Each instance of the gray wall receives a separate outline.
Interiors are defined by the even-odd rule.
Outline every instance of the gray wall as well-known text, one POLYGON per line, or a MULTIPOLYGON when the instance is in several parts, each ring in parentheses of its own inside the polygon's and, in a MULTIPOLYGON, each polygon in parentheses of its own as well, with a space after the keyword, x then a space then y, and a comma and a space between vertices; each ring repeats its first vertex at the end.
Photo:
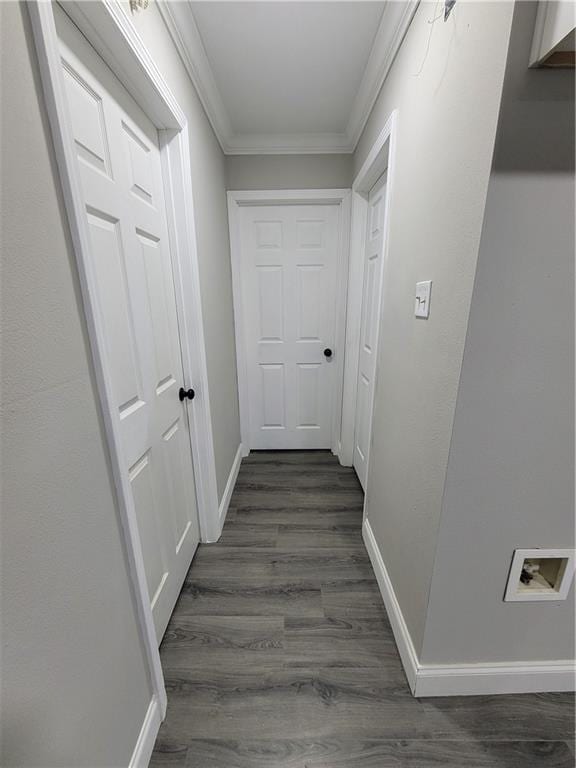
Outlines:
POLYGON ((367 513, 417 653, 421 652, 460 371, 493 151, 513 8, 512 3, 458 3, 447 24, 437 19, 432 29, 429 21, 438 14, 434 2, 420 5, 367 124, 354 157, 355 174, 393 109, 399 110, 396 164, 391 206, 389 251, 384 276, 384 291, 369 477, 367 487, 367 513), (433 280, 430 320, 422 321, 414 318, 414 293, 417 280, 433 280))
POLYGON ((75 270, 27 14, 24 5, 1 2, 2 30, 2 158, 1 437, 1 560, 0 585, 2 596, 0 721, 2 725, 2 766, 68 766, 93 768, 128 765, 152 695, 139 639, 121 540, 120 527, 96 399, 75 270))
POLYGON ((458 400, 422 660, 431 663, 571 659, 574 654, 574 592, 562 603, 504 603, 502 599, 514 548, 574 547, 574 154, 574 71, 527 70, 536 4, 517 3, 498 136, 497 151, 490 183, 458 400))
POLYGON ((239 408, 238 401, 231 272, 226 190, 225 158, 201 104, 155 4, 151 2, 146 10, 131 15, 135 26, 187 117, 189 126, 195 222, 197 234, 200 276, 211 408, 219 498, 223 494, 240 441, 239 408))
POLYGON ((300 189, 349 188, 352 183, 352 154, 312 154, 308 155, 234 155, 226 157, 227 189, 232 190, 300 189))

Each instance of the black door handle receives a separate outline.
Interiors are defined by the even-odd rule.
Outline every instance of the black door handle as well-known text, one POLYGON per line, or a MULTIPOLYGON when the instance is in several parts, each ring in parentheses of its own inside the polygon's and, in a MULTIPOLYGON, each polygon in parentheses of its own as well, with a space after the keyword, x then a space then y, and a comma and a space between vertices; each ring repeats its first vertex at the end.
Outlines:
POLYGON ((179 391, 179 398, 182 403, 186 397, 190 400, 194 400, 195 394, 194 390, 190 388, 191 389, 185 390, 182 386, 179 391))
POLYGON ((329 348, 325 348, 323 352, 324 356, 329 359, 332 355, 333 353, 331 349, 329 348))

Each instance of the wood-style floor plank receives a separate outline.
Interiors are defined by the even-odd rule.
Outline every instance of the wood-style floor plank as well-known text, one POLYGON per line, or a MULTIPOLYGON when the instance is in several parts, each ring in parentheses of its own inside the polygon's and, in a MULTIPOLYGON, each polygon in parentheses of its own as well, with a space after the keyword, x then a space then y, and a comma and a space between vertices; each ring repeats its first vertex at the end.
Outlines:
POLYGON ((330 550, 343 548, 361 550, 363 546, 361 530, 356 520, 354 523, 330 525, 320 523, 316 526, 291 524, 282 524, 278 526, 277 543, 278 548, 296 550, 325 548, 330 550))
POLYGON ((313 741, 291 740, 265 741, 196 739, 186 748, 171 751, 168 747, 157 749, 150 768, 282 768, 444 768, 449 765, 463 768, 573 768, 574 760, 566 743, 550 741, 503 741, 497 742, 441 740, 317 740, 313 741))
POLYGON ((277 546, 279 525, 269 524, 254 525, 237 521, 231 516, 230 520, 226 525, 218 542, 218 546, 245 547, 265 547, 269 548, 277 546))
POLYGON ((326 618, 286 617, 284 641, 285 666, 297 668, 332 667, 372 667, 381 668, 390 654, 395 659, 397 650, 389 623, 381 618, 326 618))
POLYGON ((327 451, 254 452, 243 461, 220 542, 199 547, 160 649, 168 695, 168 715, 160 730, 151 764, 152 768, 471 768, 573 768, 574 697, 567 694, 548 694, 416 699, 410 694, 386 612, 361 537, 363 496, 355 475, 327 451))
POLYGON ((213 547, 201 548, 195 560, 195 567, 185 583, 193 583, 197 579, 201 581, 208 580, 215 584, 239 583, 249 585, 259 584, 263 585, 288 582, 296 584, 303 582, 317 584, 319 588, 325 582, 340 582, 364 580, 370 580, 373 574, 367 553, 357 548, 339 548, 332 551, 327 548, 303 548, 299 550, 289 550, 274 548, 221 547, 217 545, 213 547))
POLYGON ((209 580, 204 581, 195 579, 185 583, 175 609, 175 615, 272 616, 323 616, 321 588, 316 583, 277 581, 273 584, 255 582, 249 585, 231 578, 215 584, 209 580))
POLYGON ((234 521, 259 525, 263 524, 294 525, 309 525, 318 527, 352 525, 356 525, 361 529, 362 522, 363 502, 343 505, 333 504, 325 508, 320 505, 304 507, 294 506, 285 506, 281 497, 274 505, 263 506, 258 504, 245 504, 234 509, 234 521))
POLYGON ((164 637, 162 649, 162 662, 167 676, 180 669, 199 671, 209 668, 217 667, 221 670, 229 670, 233 673, 240 662, 244 668, 253 667, 260 670, 266 667, 276 668, 284 657, 284 617, 234 616, 208 616, 184 615, 175 618, 170 624, 164 637))

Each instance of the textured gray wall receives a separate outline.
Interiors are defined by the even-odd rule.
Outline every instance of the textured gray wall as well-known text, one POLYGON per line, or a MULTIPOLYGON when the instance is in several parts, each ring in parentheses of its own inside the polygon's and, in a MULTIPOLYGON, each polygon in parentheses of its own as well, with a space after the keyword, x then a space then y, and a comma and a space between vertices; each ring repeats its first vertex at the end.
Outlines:
POLYGON ((233 190, 300 189, 348 188, 352 185, 352 154, 311 154, 309 155, 233 155, 226 157, 227 189, 233 190))
POLYGON ((523 2, 516 6, 499 128, 495 164, 490 183, 457 407, 422 660, 431 663, 569 659, 574 657, 574 591, 562 603, 506 603, 502 600, 514 548, 574 547, 574 71, 528 70, 527 65, 537 4, 523 2))
POLYGON ((420 5, 370 117, 353 160, 357 172, 393 109, 398 109, 398 136, 394 183, 391 201, 389 250, 384 275, 384 287, 366 513, 386 565, 417 653, 422 645, 454 413, 493 150, 512 18, 513 3, 457 3, 448 22, 435 20, 433 30, 429 22, 437 15, 437 4, 425 2, 420 5), (414 318, 414 295, 416 281, 433 280, 430 318, 426 322, 414 318))

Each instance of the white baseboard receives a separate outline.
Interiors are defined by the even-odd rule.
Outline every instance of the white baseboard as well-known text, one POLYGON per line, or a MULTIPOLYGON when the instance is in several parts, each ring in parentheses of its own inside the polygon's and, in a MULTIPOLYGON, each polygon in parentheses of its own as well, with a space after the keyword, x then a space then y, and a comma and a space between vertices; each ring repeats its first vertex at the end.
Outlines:
POLYGON ((157 697, 153 696, 151 700, 134 750, 129 764, 129 768, 147 768, 149 764, 158 732, 162 721, 160 706, 157 697))
POLYGON ((243 456, 243 446, 241 442, 235 456, 219 508, 218 512, 219 530, 219 535, 220 535, 225 522, 226 516, 237 478, 243 456))
POLYGON ((387 611, 409 686, 414 696, 419 697, 547 692, 563 692, 574 691, 576 687, 576 670, 574 661, 528 662, 513 662, 488 664, 442 665, 420 664, 385 565, 369 522, 366 518, 363 524, 363 537, 387 611))
POLYGON ((473 664, 460 666, 452 665, 422 665, 417 674, 416 689, 414 695, 418 697, 440 696, 556 692, 567 692, 575 690, 575 664, 569 661, 548 662, 514 662, 491 664, 473 664))
POLYGON ((416 677, 419 665, 418 660, 412 641, 385 565, 368 519, 364 517, 363 528, 363 537, 387 612, 404 669, 411 691, 415 694, 416 677))

